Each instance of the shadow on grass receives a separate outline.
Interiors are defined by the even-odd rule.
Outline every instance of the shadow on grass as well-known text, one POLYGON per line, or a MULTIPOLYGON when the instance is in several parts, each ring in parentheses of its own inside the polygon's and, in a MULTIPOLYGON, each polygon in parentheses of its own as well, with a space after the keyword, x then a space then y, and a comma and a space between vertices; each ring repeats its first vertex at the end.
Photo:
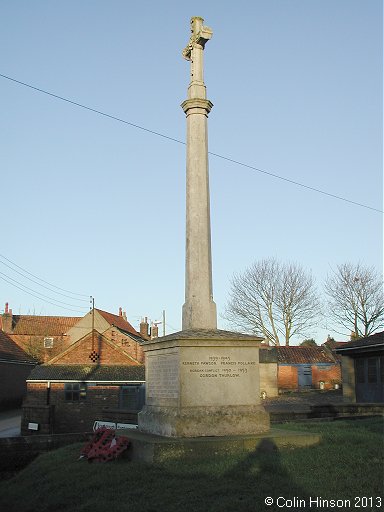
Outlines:
MULTIPOLYGON (((259 445, 255 451, 248 454, 233 467, 225 473, 224 478, 228 483, 237 482, 237 493, 230 497, 224 508, 219 509, 225 511, 233 510, 250 511, 272 511, 284 509, 299 510, 309 510, 311 498, 303 488, 294 481, 282 464, 281 454, 274 442, 269 439, 264 439, 259 445)), ((322 512, 327 512, 327 508, 322 508, 322 512)))
MULTIPOLYGON (((189 474, 188 484, 189 499, 178 501, 179 508, 167 508, 166 511, 186 511, 199 510, 213 512, 230 512, 277 511, 282 509, 301 510, 307 510, 311 508, 317 508, 313 496, 292 478, 282 461, 282 454, 272 440, 266 438, 259 445, 255 451, 247 454, 223 457, 223 465, 220 469, 220 456, 215 461, 214 471, 208 476, 203 462, 197 464, 197 471, 189 474)), ((168 476, 171 480, 177 473, 178 463, 168 476)), ((323 502, 321 508, 322 512, 328 512, 327 504, 323 502)), ((298 447, 295 452, 301 451, 303 455, 307 449, 298 447)), ((180 479, 178 488, 183 485, 180 479)), ((188 490, 184 488, 184 493, 188 490)))
MULTIPOLYGON (((380 463, 374 460, 382 430, 382 420, 365 421, 359 422, 335 422, 318 425, 300 425, 300 430, 314 430, 319 428, 324 435, 323 442, 315 447, 278 451, 273 441, 264 439, 255 451, 247 454, 215 455, 198 460, 189 458, 170 460, 166 462, 150 465, 122 460, 104 464, 92 464, 77 460, 82 445, 73 445, 50 453, 38 458, 15 478, 0 486, 0 509, 10 512, 49 512, 59 510, 65 512, 99 512, 107 510, 141 512, 240 512, 289 510, 332 510, 322 503, 318 507, 312 500, 321 495, 333 498, 358 492, 359 480, 366 492, 373 492, 380 487, 380 463)), ((350 510, 351 507, 337 507, 337 510, 350 510)))

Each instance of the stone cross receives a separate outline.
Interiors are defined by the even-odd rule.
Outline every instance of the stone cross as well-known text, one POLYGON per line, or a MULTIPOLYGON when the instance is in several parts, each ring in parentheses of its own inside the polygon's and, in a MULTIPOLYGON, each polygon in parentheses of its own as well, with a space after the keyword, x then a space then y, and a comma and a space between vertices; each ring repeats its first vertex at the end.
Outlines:
POLYGON ((202 25, 204 20, 200 17, 192 17, 191 22, 191 35, 188 45, 183 51, 183 57, 191 62, 191 73, 187 99, 181 105, 186 115, 187 120, 186 205, 186 266, 185 289, 185 302, 183 306, 182 325, 182 330, 201 329, 217 329, 216 305, 213 300, 211 248, 210 207, 208 163, 207 118, 213 105, 206 97, 206 89, 203 76, 203 55, 205 44, 212 36, 212 30, 202 25))
POLYGON ((203 73, 203 51, 206 43, 212 36, 212 31, 209 27, 203 26, 203 19, 200 17, 193 17, 191 20, 191 30, 192 34, 188 44, 182 53, 183 57, 191 62, 190 71, 191 75, 190 80, 190 84, 188 97, 200 97, 205 98, 206 96, 203 73))

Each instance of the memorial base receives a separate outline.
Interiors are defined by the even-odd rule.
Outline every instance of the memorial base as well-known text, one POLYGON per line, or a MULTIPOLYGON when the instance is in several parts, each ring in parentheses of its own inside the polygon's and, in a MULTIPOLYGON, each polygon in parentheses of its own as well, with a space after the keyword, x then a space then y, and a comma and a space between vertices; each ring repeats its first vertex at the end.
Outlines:
POLYGON ((145 406, 140 413, 140 430, 163 436, 176 437, 197 437, 239 435, 256 434, 268 431, 270 426, 269 415, 261 405, 249 406, 199 407, 186 408, 145 406))
POLYGON ((147 433, 171 437, 201 437, 258 434, 269 431, 269 415, 261 404, 260 395, 259 352, 260 338, 221 330, 183 331, 147 342, 143 346, 146 357, 146 404, 138 417, 139 430, 147 433))

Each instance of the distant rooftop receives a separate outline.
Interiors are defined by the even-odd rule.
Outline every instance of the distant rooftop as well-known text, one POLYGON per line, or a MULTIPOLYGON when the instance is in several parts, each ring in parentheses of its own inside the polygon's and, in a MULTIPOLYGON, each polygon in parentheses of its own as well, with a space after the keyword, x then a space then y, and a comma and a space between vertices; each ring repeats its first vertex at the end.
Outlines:
POLYGON ((79 365, 75 364, 71 365, 59 365, 50 364, 46 365, 40 365, 34 368, 26 381, 80 381, 103 382, 125 382, 129 383, 136 382, 145 382, 145 369, 144 365, 137 366, 119 365, 96 365, 98 364, 79 365))
POLYGON ((7 361, 17 362, 31 364, 36 364, 37 362, 16 344, 7 334, 0 330, 0 360, 7 361))

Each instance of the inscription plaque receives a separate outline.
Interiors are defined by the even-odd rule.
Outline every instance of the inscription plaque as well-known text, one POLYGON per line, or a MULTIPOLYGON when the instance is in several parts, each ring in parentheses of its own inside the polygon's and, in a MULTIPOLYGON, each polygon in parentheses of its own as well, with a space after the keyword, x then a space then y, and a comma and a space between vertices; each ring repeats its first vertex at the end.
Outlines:
POLYGON ((178 358, 176 353, 167 353, 166 354, 153 356, 154 355, 149 355, 147 361, 147 371, 151 374, 151 379, 147 381, 147 396, 146 398, 148 405, 154 402, 159 403, 170 403, 175 400, 177 400, 178 394, 178 382, 179 378, 178 373, 178 358))
POLYGON ((196 347, 192 349, 184 348, 180 368, 182 387, 182 404, 187 407, 198 403, 206 406, 251 405, 255 404, 255 396, 259 391, 258 352, 252 347, 239 349, 234 347, 196 347))

